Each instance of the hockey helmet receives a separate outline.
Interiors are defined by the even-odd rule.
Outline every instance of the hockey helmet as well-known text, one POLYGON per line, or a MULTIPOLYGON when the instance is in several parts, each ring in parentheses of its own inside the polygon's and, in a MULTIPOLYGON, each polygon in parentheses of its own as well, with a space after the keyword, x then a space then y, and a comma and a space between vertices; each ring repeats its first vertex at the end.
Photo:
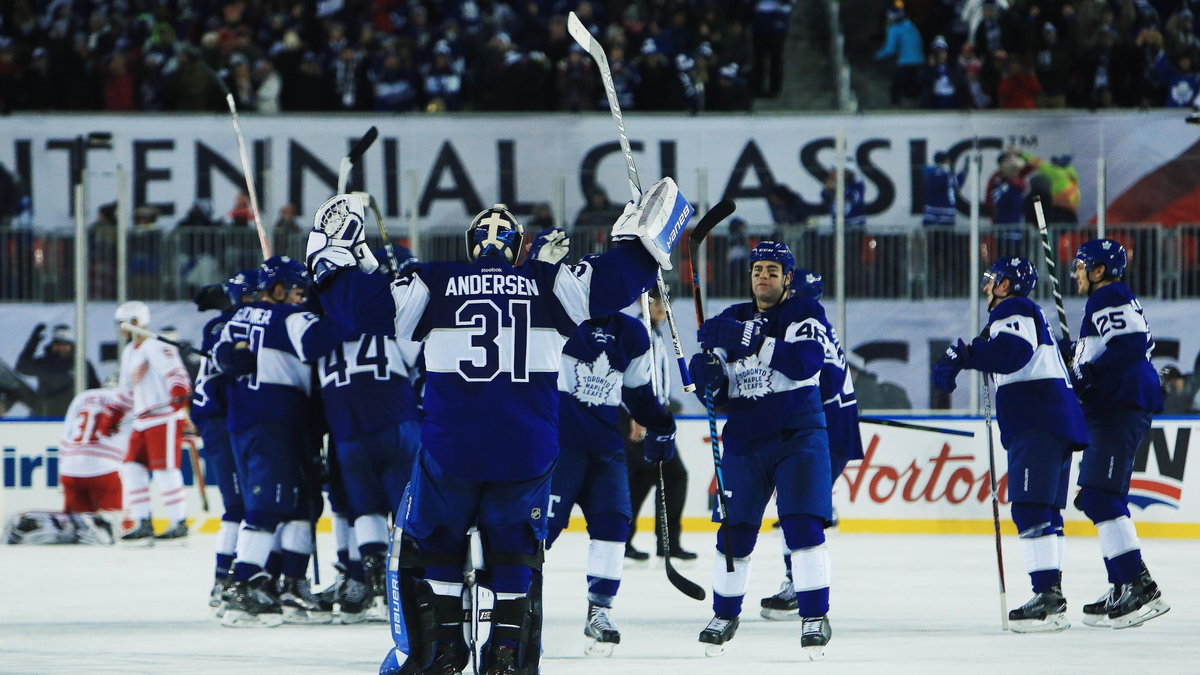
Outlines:
POLYGON ((1013 295, 1026 298, 1035 288, 1037 281, 1037 273, 1032 264, 1025 258, 1015 257, 1009 258, 999 258, 984 275, 986 281, 990 281, 997 285, 1004 279, 1009 278, 1013 295))
POLYGON ((515 261, 523 246, 524 230, 522 226, 504 204, 495 204, 494 206, 479 213, 472 221, 465 234, 466 251, 469 259, 474 260, 485 255, 503 254, 510 263, 515 261))
POLYGON ((129 301, 119 305, 115 312, 114 317, 115 322, 128 322, 135 323, 144 328, 149 326, 150 322, 150 311, 148 306, 144 302, 138 301, 129 301))
POLYGON ((774 261, 781 265, 784 277, 795 270, 795 258, 787 245, 781 242, 769 241, 760 241, 751 251, 749 256, 751 267, 755 262, 764 261, 774 261))
POLYGON ((253 296, 258 289, 259 268, 250 268, 237 273, 222 284, 226 295, 232 304, 241 304, 245 295, 253 296))
POLYGON ((804 269, 796 269, 791 286, 798 296, 811 298, 816 301, 820 301, 823 297, 824 285, 822 276, 812 271, 804 269))
POLYGON ((1119 279, 1123 277, 1128 260, 1126 251, 1120 243, 1114 240, 1105 238, 1087 241, 1080 246, 1075 256, 1077 263, 1082 262, 1085 269, 1089 272, 1097 265, 1105 265, 1105 276, 1119 279))
POLYGON ((278 284, 282 284, 287 291, 296 288, 307 289, 309 285, 309 278, 304 264, 288 256, 273 256, 261 263, 258 272, 256 290, 260 292, 269 291, 278 284))

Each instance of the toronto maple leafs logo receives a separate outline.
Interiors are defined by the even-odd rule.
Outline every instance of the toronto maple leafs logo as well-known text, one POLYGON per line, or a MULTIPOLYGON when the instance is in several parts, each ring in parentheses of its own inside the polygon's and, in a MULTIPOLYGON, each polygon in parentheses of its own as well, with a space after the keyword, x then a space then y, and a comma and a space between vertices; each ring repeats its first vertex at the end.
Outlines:
POLYGON ((738 397, 756 399, 771 393, 771 370, 762 364, 756 355, 733 362, 733 379, 738 397))
POLYGON ((607 353, 601 352, 594 362, 578 361, 574 367, 575 379, 575 388, 573 393, 576 399, 589 406, 610 405, 610 397, 618 385, 620 378, 620 373, 611 367, 607 353))

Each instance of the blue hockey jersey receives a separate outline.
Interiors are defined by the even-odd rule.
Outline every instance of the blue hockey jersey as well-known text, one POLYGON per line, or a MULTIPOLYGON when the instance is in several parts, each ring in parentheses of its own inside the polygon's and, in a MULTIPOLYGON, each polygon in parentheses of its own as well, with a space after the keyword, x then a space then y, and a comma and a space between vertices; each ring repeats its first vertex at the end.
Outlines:
POLYGON ((580 323, 564 344, 558 382, 560 396, 559 419, 559 438, 602 452, 623 448, 623 441, 617 425, 619 407, 624 404, 636 422, 650 429, 670 429, 672 420, 656 398, 651 381, 651 361, 649 336, 642 322, 626 314, 619 313, 580 323))
POLYGON ((784 430, 826 426, 819 386, 821 372, 825 359, 825 312, 818 302, 806 297, 790 297, 763 313, 756 313, 754 302, 738 303, 727 308, 718 316, 743 321, 758 321, 764 340, 756 353, 725 364, 726 385, 713 403, 727 408, 728 421, 721 432, 727 452, 746 455, 754 450, 754 440, 777 434, 784 430))
POLYGON ((1155 344, 1139 301, 1123 282, 1114 282, 1093 291, 1088 297, 1079 339, 1075 347, 1074 362, 1078 365, 1087 364, 1090 380, 1080 390, 1080 398, 1089 415, 1117 408, 1136 408, 1152 412, 1162 412, 1163 398, 1158 376, 1150 360, 1155 344))
MULTIPOLYGON (((193 389, 190 416, 193 422, 225 415, 227 410, 229 378, 223 374, 211 358, 202 358, 193 389)), ((231 307, 208 321, 203 328, 200 346, 201 351, 211 354, 220 337, 225 324, 237 308, 231 307)))
POLYGON ((1000 302, 990 313, 988 323, 982 335, 971 342, 969 367, 994 375, 997 420, 1001 434, 1001 442, 1007 447, 1023 429, 1035 429, 1058 436, 1081 447, 1086 446, 1089 440, 1081 409, 1075 395, 1055 339, 1039 306, 1028 298, 1011 297, 1000 302))
POLYGON ((320 295, 328 315, 361 333, 392 334, 403 340, 423 341, 426 372, 422 440, 423 451, 444 469, 469 480, 517 481, 544 475, 557 456, 559 395, 557 386, 562 349, 568 335, 586 318, 617 313, 654 282, 657 264, 639 243, 621 244, 597 258, 575 265, 554 265, 532 260, 516 268, 499 256, 485 256, 468 263, 437 262, 414 265, 411 275, 395 280, 351 270, 337 274, 320 295))
POLYGON ((831 450, 838 452, 852 461, 864 457, 858 417, 858 408, 852 380, 848 370, 844 351, 836 331, 824 317, 821 322, 824 328, 824 334, 819 336, 824 351, 824 361, 820 372, 819 385, 831 450))
POLYGON ((402 422, 418 420, 417 403, 410 377, 411 358, 405 359, 399 340, 381 335, 362 335, 357 338, 340 344, 319 359, 317 372, 324 402, 324 412, 333 440, 344 440, 394 427, 402 422))
POLYGON ((927 166, 923 170, 925 201, 923 212, 922 225, 954 225, 957 217, 957 192, 965 179, 965 172, 956 175, 952 170, 937 166, 927 166))
POLYGON ((246 341, 256 357, 256 367, 253 373, 236 377, 229 389, 227 428, 231 431, 238 431, 259 423, 274 422, 293 422, 307 418, 312 376, 309 365, 353 335, 336 322, 307 311, 301 306, 260 301, 240 306, 225 325, 214 351, 222 363, 224 356, 237 342, 246 341))

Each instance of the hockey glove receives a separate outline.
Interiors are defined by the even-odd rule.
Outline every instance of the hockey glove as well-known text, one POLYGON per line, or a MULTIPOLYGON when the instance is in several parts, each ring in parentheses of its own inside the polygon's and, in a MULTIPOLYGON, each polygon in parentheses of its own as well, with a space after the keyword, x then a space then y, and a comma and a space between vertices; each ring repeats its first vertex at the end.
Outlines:
POLYGON ((257 356, 249 347, 248 343, 243 341, 232 345, 227 343, 220 345, 216 351, 215 357, 218 365, 222 372, 232 377, 238 377, 251 374, 256 370, 257 362, 257 356))
POLYGON ((319 284, 335 272, 345 268, 357 267, 367 273, 373 273, 379 266, 365 239, 364 227, 366 206, 360 193, 335 195, 318 209, 314 218, 314 230, 310 232, 307 244, 306 262, 315 281, 319 284))
POLYGON ((1077 391, 1082 391, 1090 389, 1095 385, 1094 368, 1090 362, 1076 363, 1071 366, 1072 384, 1077 391))
POLYGON ((952 393, 956 388, 956 377, 963 368, 967 367, 967 363, 970 359, 969 347, 960 339, 956 344, 949 347, 946 352, 933 367, 932 374, 932 383, 938 388, 948 393, 952 393))
POLYGON ((760 325, 753 321, 739 321, 731 318, 717 317, 704 322, 698 332, 698 339, 701 347, 706 350, 721 349, 727 354, 728 360, 735 361, 757 352, 763 341, 760 325))
POLYGON ((676 453, 676 429, 673 427, 668 430, 658 431, 648 429, 643 442, 645 460, 651 463, 671 461, 676 453))
POLYGON ((570 238, 562 228, 551 228, 541 233, 534 239, 528 255, 529 259, 534 259, 553 264, 559 264, 568 254, 570 238))
POLYGON ((653 184, 641 197, 637 204, 630 203, 613 227, 611 235, 614 241, 637 238, 663 270, 672 270, 671 252, 695 211, 679 190, 672 178, 666 177, 653 184))
POLYGON ((106 407, 97 415, 96 422, 96 430, 98 435, 102 437, 110 436, 114 434, 118 431, 120 423, 124 415, 124 411, 110 407, 106 407))
POLYGON ((712 386, 719 390, 725 386, 726 376, 724 365, 717 356, 709 353, 697 353, 691 359, 689 366, 689 372, 696 386, 696 392, 697 396, 703 397, 705 392, 712 386))
POLYGON ((1068 340, 1058 341, 1058 348, 1064 364, 1070 367, 1074 358, 1075 347, 1077 343, 1074 341, 1068 340))
POLYGON ((216 309, 215 310, 223 311, 231 306, 231 302, 226 294, 222 284, 212 284, 201 287, 192 298, 200 312, 216 309))

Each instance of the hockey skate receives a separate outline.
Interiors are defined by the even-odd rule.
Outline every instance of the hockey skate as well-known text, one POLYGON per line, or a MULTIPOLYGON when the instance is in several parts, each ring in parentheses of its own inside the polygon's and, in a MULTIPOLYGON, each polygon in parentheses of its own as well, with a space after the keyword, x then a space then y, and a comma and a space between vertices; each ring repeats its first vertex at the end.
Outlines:
POLYGON ((707 626, 699 633, 699 641, 705 644, 705 655, 711 657, 723 655, 725 651, 725 644, 734 638, 740 620, 736 617, 729 618, 718 616, 714 616, 707 626))
POLYGON ((786 621, 799 620, 798 605, 792 579, 786 579, 780 586, 779 590, 775 595, 764 598, 760 601, 761 609, 760 613, 763 618, 770 620, 781 620, 786 621))
POLYGON ((226 608, 221 620, 222 625, 229 627, 276 627, 283 623, 282 609, 277 599, 264 588, 271 582, 269 575, 261 572, 247 581, 234 581, 225 591, 222 596, 226 608))
POLYGON ((1107 616, 1111 620, 1113 629, 1134 627, 1169 611, 1171 607, 1162 598, 1159 588, 1147 570, 1143 569, 1131 582, 1120 585, 1120 593, 1109 607, 1107 616))
POLYGON ((1061 587, 1056 585, 1044 592, 1035 593, 1032 599, 1020 607, 1009 612, 1010 629, 1016 633, 1055 632, 1061 631, 1071 627, 1066 615, 1067 603, 1061 592, 1061 587))
POLYGON ((323 601, 320 597, 312 592, 310 581, 306 578, 283 577, 279 587, 279 600, 283 613, 283 619, 285 623, 307 624, 327 624, 332 622, 332 604, 323 601))
POLYGON ((231 575, 227 575, 215 579, 209 596, 208 605, 213 611, 214 616, 219 619, 223 616, 225 608, 223 602, 223 595, 225 591, 232 583, 232 579, 231 575))
POLYGON ((1083 605, 1083 623, 1089 626, 1103 628, 1112 628, 1112 620, 1108 618, 1108 612, 1119 596, 1120 586, 1114 583, 1097 601, 1083 605))
POLYGON ((803 651, 810 661, 816 661, 825 659, 825 646, 830 642, 832 631, 827 615, 820 617, 804 617, 802 626, 801 645, 803 651))
POLYGON ((609 614, 611 608, 589 603, 588 614, 588 621, 584 629, 585 636, 589 639, 585 649, 585 654, 589 656, 610 657, 613 652, 614 646, 620 643, 620 634, 609 614))
POLYGON ((336 599, 338 614, 338 620, 343 624, 356 624, 367 620, 367 615, 365 609, 368 596, 368 588, 363 582, 350 578, 346 578, 340 588, 336 599))
POLYGON ((120 537, 120 544, 133 547, 146 547, 153 546, 155 539, 153 528, 151 520, 149 518, 138 521, 136 526, 129 530, 120 537))
POLYGON ((488 650, 487 664, 482 675, 515 675, 523 671, 517 667, 517 656, 515 648, 509 645, 500 645, 488 650))
POLYGON ((161 533, 153 535, 154 541, 159 544, 170 544, 181 545, 186 544, 189 531, 186 521, 181 520, 176 522, 170 527, 161 533))
POLYGON ((385 583, 385 562, 384 555, 376 553, 363 556, 362 561, 367 593, 363 609, 366 620, 384 622, 388 620, 388 605, 385 583))

